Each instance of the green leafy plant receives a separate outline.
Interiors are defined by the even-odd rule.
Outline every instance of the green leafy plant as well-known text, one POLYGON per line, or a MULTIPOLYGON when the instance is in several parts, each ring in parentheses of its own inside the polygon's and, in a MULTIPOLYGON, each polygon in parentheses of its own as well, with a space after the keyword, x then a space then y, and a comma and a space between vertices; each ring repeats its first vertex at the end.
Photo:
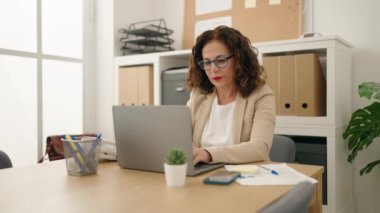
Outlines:
POLYGON ((170 150, 166 157, 167 163, 171 165, 178 165, 185 164, 186 162, 186 157, 184 151, 183 151, 179 149, 174 148, 170 150))
MULTIPOLYGON (((343 138, 348 141, 348 147, 351 152, 347 160, 351 163, 354 161, 357 156, 358 152, 366 148, 372 143, 375 138, 380 137, 380 83, 370 82, 365 82, 360 84, 358 90, 359 96, 367 99, 373 101, 373 103, 361 109, 356 110, 353 114, 347 128, 343 134, 343 138)), ((368 164, 360 171, 360 175, 369 174, 375 166, 378 165, 380 166, 380 159, 372 162, 368 164)))

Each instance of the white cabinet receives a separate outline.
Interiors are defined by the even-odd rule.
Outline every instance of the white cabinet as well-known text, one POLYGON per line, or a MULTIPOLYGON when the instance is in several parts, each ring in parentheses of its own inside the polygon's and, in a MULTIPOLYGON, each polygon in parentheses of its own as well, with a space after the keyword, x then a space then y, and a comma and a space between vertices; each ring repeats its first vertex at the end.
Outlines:
MULTIPOLYGON (((337 36, 322 37, 288 40, 260 43, 254 43, 253 46, 257 48, 261 62, 263 55, 282 55, 291 54, 316 53, 321 63, 324 76, 326 79, 326 116, 318 116, 312 117, 302 116, 277 116, 277 122, 275 130, 276 134, 323 137, 326 138, 327 154, 327 191, 328 197, 327 204, 323 208, 324 212, 348 212, 352 211, 352 166, 346 160, 348 155, 348 151, 341 135, 351 115, 352 81, 351 65, 352 61, 352 48, 350 44, 337 36)), ((117 99, 118 95, 117 75, 119 68, 123 66, 142 65, 146 64, 153 65, 153 73, 154 105, 160 105, 161 101, 161 72, 171 67, 183 66, 188 64, 191 54, 191 50, 182 50, 169 52, 117 57, 115 60, 115 104, 119 103, 117 99)))

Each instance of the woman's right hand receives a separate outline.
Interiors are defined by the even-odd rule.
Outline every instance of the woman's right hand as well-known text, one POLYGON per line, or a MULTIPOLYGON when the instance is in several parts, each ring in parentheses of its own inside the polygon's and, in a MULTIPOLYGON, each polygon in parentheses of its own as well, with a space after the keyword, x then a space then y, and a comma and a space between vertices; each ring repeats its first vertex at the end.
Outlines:
POLYGON ((195 165, 199 162, 203 162, 208 163, 212 161, 211 154, 206 150, 201 148, 195 147, 193 145, 193 164, 195 165))

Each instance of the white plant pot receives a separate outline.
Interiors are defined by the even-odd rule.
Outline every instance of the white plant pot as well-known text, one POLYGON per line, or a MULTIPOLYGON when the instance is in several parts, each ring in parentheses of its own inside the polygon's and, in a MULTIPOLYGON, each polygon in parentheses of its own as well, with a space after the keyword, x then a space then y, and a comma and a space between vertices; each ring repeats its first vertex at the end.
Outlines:
POLYGON ((184 186, 185 184, 187 167, 187 163, 180 165, 170 165, 166 163, 164 163, 164 167, 165 173, 166 184, 171 187, 177 187, 184 186))

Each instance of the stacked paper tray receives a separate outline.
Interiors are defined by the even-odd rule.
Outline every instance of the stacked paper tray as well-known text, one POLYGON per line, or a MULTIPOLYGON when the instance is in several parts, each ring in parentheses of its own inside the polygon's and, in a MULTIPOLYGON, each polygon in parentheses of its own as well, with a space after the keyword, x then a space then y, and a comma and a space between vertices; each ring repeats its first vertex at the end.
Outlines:
POLYGON ((157 52, 168 51, 173 50, 170 45, 174 43, 174 40, 168 37, 173 33, 173 30, 167 29, 164 19, 156 19, 158 20, 153 20, 134 23, 130 25, 128 29, 120 29, 119 32, 125 34, 125 36, 119 40, 124 43, 121 49, 124 55, 128 54, 157 52), (152 22, 158 22, 158 24, 152 24, 152 22))
POLYGON ((150 37, 161 37, 167 35, 171 35, 173 32, 173 30, 164 27, 156 26, 158 25, 149 24, 151 25, 147 25, 142 28, 135 29, 131 30, 127 30, 123 29, 121 30, 124 30, 124 33, 127 33, 132 35, 150 37))

